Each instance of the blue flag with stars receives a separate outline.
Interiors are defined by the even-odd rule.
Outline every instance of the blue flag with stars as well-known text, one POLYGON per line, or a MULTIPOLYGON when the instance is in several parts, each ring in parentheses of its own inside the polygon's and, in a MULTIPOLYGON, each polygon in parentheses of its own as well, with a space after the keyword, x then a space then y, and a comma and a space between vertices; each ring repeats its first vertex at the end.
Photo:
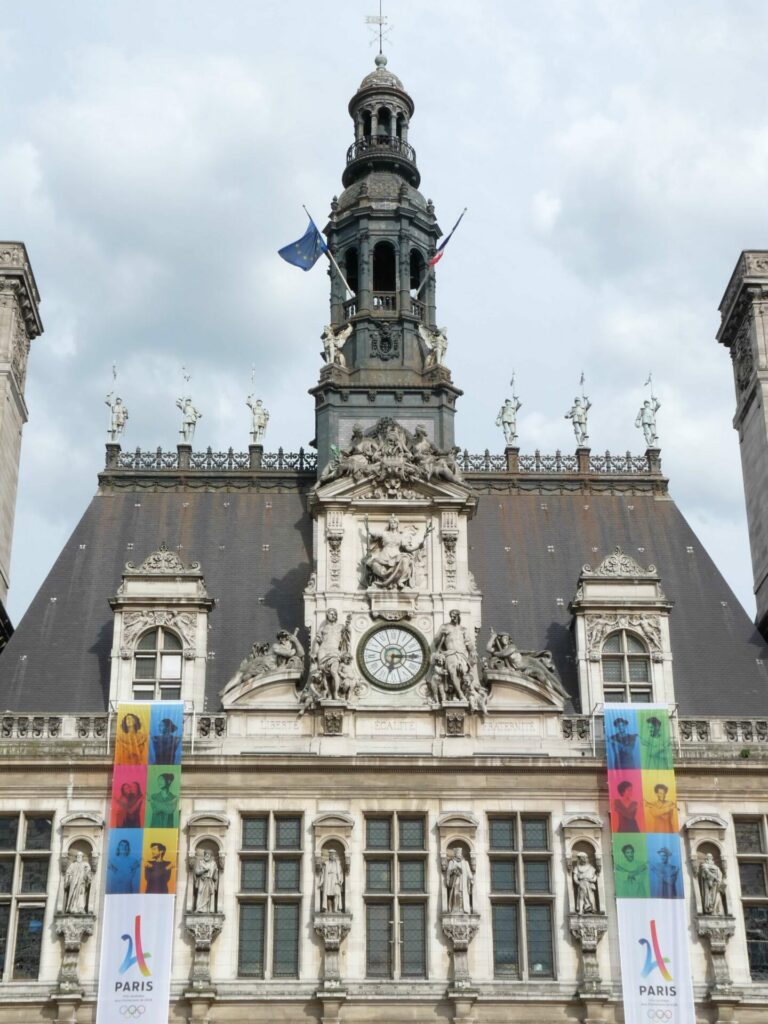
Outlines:
POLYGON ((278 250, 278 254, 287 262, 306 271, 312 268, 322 254, 328 250, 328 246, 322 236, 311 217, 308 226, 303 236, 295 242, 289 244, 278 250))

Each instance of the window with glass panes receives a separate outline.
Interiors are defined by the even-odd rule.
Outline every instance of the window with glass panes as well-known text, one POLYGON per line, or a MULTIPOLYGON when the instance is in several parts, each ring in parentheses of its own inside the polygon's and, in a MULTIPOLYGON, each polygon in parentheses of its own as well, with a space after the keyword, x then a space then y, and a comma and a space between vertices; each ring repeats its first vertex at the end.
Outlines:
POLYGON ((741 893, 750 971, 753 980, 768 981, 768 836, 765 816, 757 818, 735 820, 734 824, 741 893))
POLYGON ((265 813, 242 816, 242 832, 240 857, 238 973, 241 977, 272 978, 297 978, 299 974, 299 947, 301 908, 302 819, 300 815, 265 813))
POLYGON ((183 649, 181 641, 175 633, 159 626, 143 634, 137 642, 134 655, 133 696, 135 700, 179 700, 181 696, 183 649))
POLYGON ((652 699, 650 659, 646 645, 636 636, 625 629, 609 634, 604 641, 602 651, 602 673, 604 701, 609 702, 626 702, 649 703, 652 699))
POLYGON ((365 821, 365 884, 366 974, 372 978, 427 978, 427 875, 426 820, 424 816, 392 814, 388 815, 367 815, 365 821))
POLYGON ((494 975, 499 978, 520 979, 553 978, 555 974, 553 943, 553 918, 554 904, 550 823, 548 816, 505 814, 488 817, 492 932, 493 938, 494 975))
POLYGON ((0 981, 37 980, 39 971, 48 885, 53 818, 50 814, 0 813, 0 981))

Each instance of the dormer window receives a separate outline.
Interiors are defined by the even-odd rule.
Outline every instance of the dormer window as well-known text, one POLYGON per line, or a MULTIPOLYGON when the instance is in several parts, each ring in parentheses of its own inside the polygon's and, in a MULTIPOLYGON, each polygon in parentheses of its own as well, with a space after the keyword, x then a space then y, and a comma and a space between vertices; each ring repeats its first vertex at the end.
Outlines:
POLYGON ((651 671, 649 651, 645 643, 632 633, 626 630, 618 630, 608 635, 603 643, 601 660, 604 698, 606 702, 624 702, 649 703, 652 699, 651 671))
POLYGON ((143 634, 137 642, 134 657, 133 696, 135 700, 179 700, 181 696, 182 662, 183 645, 181 640, 173 631, 159 626, 143 634))

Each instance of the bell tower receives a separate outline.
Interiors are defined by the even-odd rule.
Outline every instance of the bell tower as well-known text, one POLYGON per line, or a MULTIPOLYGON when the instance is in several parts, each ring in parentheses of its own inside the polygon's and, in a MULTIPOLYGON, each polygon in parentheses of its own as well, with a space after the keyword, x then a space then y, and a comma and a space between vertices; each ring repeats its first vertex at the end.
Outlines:
POLYGON ((316 437, 320 470, 328 463, 333 446, 346 447, 356 423, 366 430, 383 417, 390 417, 411 432, 420 424, 438 449, 453 447, 455 399, 462 393, 453 384, 445 362, 446 334, 437 327, 434 272, 427 266, 441 235, 433 205, 419 192, 420 174, 408 133, 415 106, 399 78, 387 69, 387 58, 379 53, 374 71, 366 76, 348 106, 355 130, 342 177, 343 193, 332 201, 330 219, 325 229, 328 244, 346 280, 331 266, 330 323, 324 333, 325 361, 318 383, 311 391, 316 401, 316 437))

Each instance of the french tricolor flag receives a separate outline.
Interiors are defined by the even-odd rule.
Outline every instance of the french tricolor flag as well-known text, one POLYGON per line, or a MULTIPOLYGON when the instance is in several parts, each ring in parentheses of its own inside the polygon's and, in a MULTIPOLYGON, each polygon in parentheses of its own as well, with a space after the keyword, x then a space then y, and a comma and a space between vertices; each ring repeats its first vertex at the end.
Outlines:
POLYGON ((435 266, 440 260, 449 241, 459 225, 468 208, 465 208, 449 233, 440 244, 437 248, 435 254, 428 262, 428 266, 431 267, 435 266))

